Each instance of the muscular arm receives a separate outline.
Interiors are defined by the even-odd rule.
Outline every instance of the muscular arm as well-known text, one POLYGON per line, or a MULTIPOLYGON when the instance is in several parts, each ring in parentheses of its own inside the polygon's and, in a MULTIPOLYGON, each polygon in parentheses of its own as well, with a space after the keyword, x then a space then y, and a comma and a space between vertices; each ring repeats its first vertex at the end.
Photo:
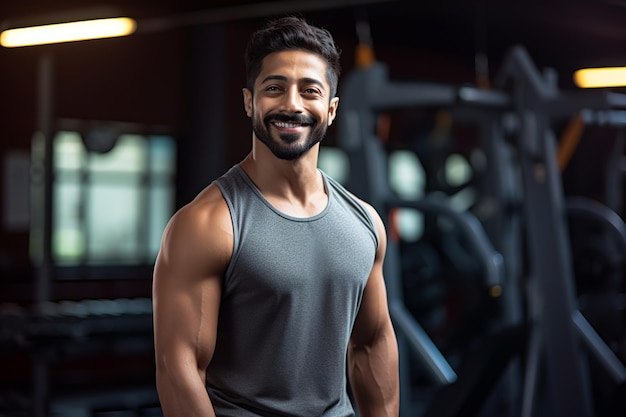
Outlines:
POLYGON ((232 248, 232 232, 226 207, 217 190, 209 188, 205 194, 175 214, 166 228, 155 267, 153 283, 154 332, 156 361, 156 376, 157 388, 163 412, 166 417, 211 417, 215 416, 205 385, 205 371, 211 360, 215 346, 218 313, 222 286, 222 276, 232 248))
POLYGON ((373 213, 376 221, 380 242, 374 265, 364 292, 361 307, 356 319, 348 351, 348 372, 352 389, 360 414, 364 417, 372 416, 383 417, 399 416, 399 397, 398 352, 396 339, 389 314, 382 266, 386 247, 386 238, 384 226, 377 214, 373 213))

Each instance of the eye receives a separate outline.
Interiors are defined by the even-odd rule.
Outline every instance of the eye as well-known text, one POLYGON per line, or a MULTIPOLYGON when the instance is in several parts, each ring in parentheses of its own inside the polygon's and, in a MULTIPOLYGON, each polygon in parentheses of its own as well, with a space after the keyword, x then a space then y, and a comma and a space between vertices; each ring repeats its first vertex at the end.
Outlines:
POLYGON ((312 87, 308 87, 310 88, 305 88, 303 91, 304 94, 311 95, 320 95, 321 93, 319 89, 312 87))

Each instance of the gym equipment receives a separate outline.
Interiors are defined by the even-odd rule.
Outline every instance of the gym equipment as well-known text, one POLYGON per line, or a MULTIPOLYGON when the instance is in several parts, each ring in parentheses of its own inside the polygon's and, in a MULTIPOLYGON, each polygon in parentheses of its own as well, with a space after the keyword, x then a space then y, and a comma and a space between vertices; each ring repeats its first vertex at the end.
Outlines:
POLYGON ((590 393, 588 367, 579 342, 583 341, 594 348, 591 352, 603 361, 618 383, 626 380, 626 370, 578 310, 565 219, 564 201, 555 149, 555 140, 551 127, 553 121, 576 113, 585 108, 601 108, 624 107, 626 102, 625 96, 599 91, 571 94, 559 92, 553 72, 547 71, 542 74, 535 68, 525 49, 519 46, 511 49, 494 84, 501 90, 510 92, 519 126, 519 133, 516 137, 524 192, 523 207, 526 230, 527 249, 531 274, 529 278, 530 294, 529 299, 530 321, 533 326, 527 358, 522 416, 535 415, 538 402, 536 397, 542 358, 545 365, 548 396, 546 405, 548 414, 573 416, 592 416, 594 411, 590 393))
MULTIPOLYGON (((503 267, 502 256, 493 248, 480 223, 471 213, 454 211, 447 203, 428 198, 418 201, 404 201, 394 197, 387 182, 387 170, 385 152, 379 139, 375 135, 378 112, 390 109, 418 107, 455 107, 456 114, 469 118, 478 107, 488 110, 503 108, 510 102, 504 94, 467 87, 457 88, 440 84, 396 82, 388 81, 387 68, 381 63, 375 62, 352 73, 344 79, 341 92, 342 110, 338 115, 338 145, 347 153, 350 164, 350 176, 347 184, 351 191, 370 202, 384 217, 392 208, 405 207, 442 215, 453 221, 473 244, 476 256, 486 272, 484 287, 486 292, 496 289, 493 293, 498 293, 503 284, 503 267)), ((414 415, 416 405, 411 400, 409 366, 409 349, 419 357, 436 384, 445 386, 457 382, 458 375, 432 340, 407 309, 403 299, 402 283, 397 242, 390 238, 388 245, 388 253, 385 268, 392 318, 399 332, 401 371, 401 415, 414 415)))
MULTIPOLYGON (((507 399, 510 415, 560 415, 590 417, 594 412, 586 353, 599 362, 618 388, 625 385, 626 369, 582 314, 577 304, 566 222, 566 213, 552 123, 583 111, 602 111, 626 107, 626 96, 605 91, 559 92, 553 71, 538 72, 523 46, 516 46, 510 50, 494 83, 496 91, 428 83, 390 81, 385 65, 378 62, 359 68, 344 79, 341 92, 342 110, 338 115, 338 143, 348 156, 350 163, 349 189, 372 204, 385 218, 391 208, 408 207, 445 213, 445 206, 427 206, 433 200, 403 201, 395 197, 388 187, 385 149, 376 134, 379 113, 392 109, 423 108, 447 108, 457 122, 473 124, 479 126, 481 145, 488 160, 488 172, 483 183, 488 209, 476 228, 465 227, 463 232, 472 237, 478 256, 486 272, 485 288, 502 287, 502 314, 491 334, 483 339, 484 344, 455 370, 405 307, 397 242, 390 238, 385 274, 388 283, 391 315, 398 330, 401 360, 401 415, 416 415, 417 406, 410 401, 409 349, 420 358, 440 387, 427 406, 425 415, 452 416, 477 415, 495 385, 507 399), (479 358, 487 352, 500 352, 500 357, 491 361, 479 358), (518 357, 524 358, 524 373, 514 366, 518 357), (517 342, 512 345, 505 343, 507 334, 517 342), (496 384, 499 378, 505 378, 506 384, 496 384)), ((472 223, 476 216, 468 212, 456 225, 472 223)))
MULTIPOLYGON (((38 361, 39 365, 46 368, 61 367, 67 360, 95 357, 104 353, 117 353, 139 357, 153 350, 152 329, 152 304, 149 298, 119 298, 115 299, 100 299, 68 300, 41 303, 39 313, 24 308, 0 314, 0 347, 3 354, 26 352, 38 361)), ((119 386, 120 381, 116 380, 115 395, 104 393, 102 385, 98 385, 99 394, 90 393, 83 382, 75 395, 64 394, 64 387, 54 386, 46 390, 46 394, 56 390, 54 398, 49 395, 38 399, 48 416, 74 417, 98 414, 93 411, 98 408, 121 409, 134 405, 138 409, 142 407, 158 407, 158 399, 151 383, 133 384, 133 388, 119 386)), ((33 413, 24 405, 5 411, 24 413, 33 413)), ((117 375, 129 375, 130 370, 118 370, 117 375)), ((38 372, 38 368, 33 366, 33 372, 38 372)), ((32 407, 31 399, 27 406, 32 407)))

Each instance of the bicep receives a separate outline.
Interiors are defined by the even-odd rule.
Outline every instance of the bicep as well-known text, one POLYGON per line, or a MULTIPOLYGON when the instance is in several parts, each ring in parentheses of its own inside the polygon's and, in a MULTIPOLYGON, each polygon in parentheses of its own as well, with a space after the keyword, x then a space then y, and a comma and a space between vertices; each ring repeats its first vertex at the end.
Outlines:
POLYGON ((155 345, 157 358, 171 364, 172 360, 190 365, 189 361, 195 361, 199 370, 207 366, 212 356, 214 347, 221 288, 220 278, 215 276, 185 276, 184 268, 176 269, 158 262, 155 268, 153 292, 153 305, 155 345))
POLYGON ((201 226, 192 222, 175 220, 165 232, 161 248, 155 266, 153 284, 153 306, 155 347, 157 366, 167 369, 173 367, 195 368, 202 371, 208 366, 213 354, 217 329, 218 314, 222 288, 222 276, 226 261, 227 249, 223 244, 218 230, 214 231, 216 235, 211 240, 202 237, 201 226))

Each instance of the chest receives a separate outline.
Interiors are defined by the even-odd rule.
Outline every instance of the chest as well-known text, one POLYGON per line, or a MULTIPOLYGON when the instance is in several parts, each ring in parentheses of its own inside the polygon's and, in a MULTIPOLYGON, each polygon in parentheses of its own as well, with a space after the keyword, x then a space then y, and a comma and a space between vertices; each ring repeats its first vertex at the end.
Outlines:
POLYGON ((322 218, 311 221, 291 221, 268 212, 267 217, 255 216, 255 221, 242 225, 240 236, 240 243, 232 261, 232 273, 226 278, 226 292, 232 291, 241 294, 253 294, 257 298, 260 293, 272 298, 284 296, 300 298, 305 298, 331 293, 335 294, 360 292, 366 283, 373 264, 376 248, 371 233, 363 223, 357 218, 339 213, 330 213, 322 218))

